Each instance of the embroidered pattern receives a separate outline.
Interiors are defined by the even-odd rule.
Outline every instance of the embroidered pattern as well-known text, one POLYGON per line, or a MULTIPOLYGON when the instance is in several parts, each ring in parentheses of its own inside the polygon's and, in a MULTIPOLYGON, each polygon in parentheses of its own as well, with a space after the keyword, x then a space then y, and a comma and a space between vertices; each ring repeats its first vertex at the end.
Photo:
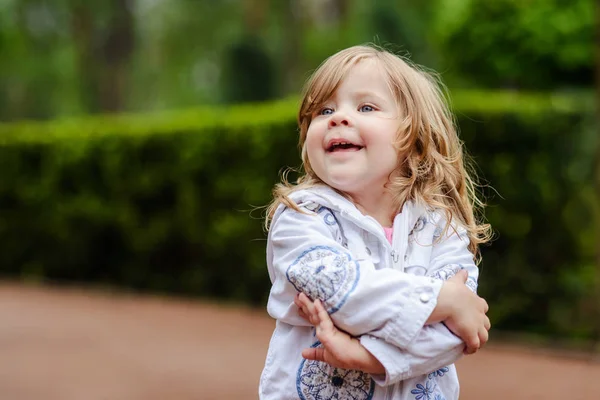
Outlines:
POLYGON ((433 234, 433 240, 434 242, 438 240, 441 236, 443 232, 443 228, 439 226, 436 226, 436 227, 433 234))
POLYGON ((445 266, 436 271, 433 275, 433 277, 442 280, 447 280, 454 276, 459 270, 463 269, 462 265, 456 264, 449 264, 445 266))
POLYGON ((295 287, 297 291, 305 293, 311 299, 319 298, 324 304, 330 314, 336 312, 345 302, 348 296, 355 288, 360 276, 358 263, 352 259, 350 254, 328 246, 315 246, 302 253, 288 268, 286 272, 288 281, 295 287))
MULTIPOLYGON (((372 400, 375 388, 375 383, 369 375, 361 371, 353 370, 347 370, 333 367, 324 362, 303 359, 297 374, 297 391, 301 400, 342 400, 346 399, 361 400, 372 400)), ((317 342, 311 347, 322 347, 321 342, 317 342)))
POLYGON ((343 229, 341 225, 335 216, 332 210, 324 206, 320 206, 316 211, 316 213, 321 214, 326 225, 330 227, 337 242, 342 244, 346 249, 348 246, 347 241, 344 234, 343 229))
POLYGON ((410 230, 409 236, 412 236, 413 234, 414 233, 422 231, 425 227, 427 223, 427 216, 423 215, 419 217, 411 231, 410 230))
MULTIPOLYGON (((432 215, 428 213, 420 216, 415 223, 415 224, 409 233, 408 238, 409 252, 412 248, 413 243, 417 243, 422 242, 423 238, 417 238, 417 233, 422 232, 425 228, 427 224, 434 224, 436 223, 432 215)), ((436 239, 435 233, 434 231, 433 240, 434 242, 436 239)), ((424 242, 427 246, 430 244, 429 241, 424 242)))
POLYGON ((449 371, 449 367, 444 367, 442 368, 437 370, 429 374, 428 377, 429 379, 433 379, 437 376, 442 377, 446 373, 449 371))
POLYGON ((415 400, 445 400, 444 396, 440 393, 438 387, 436 377, 442 377, 449 372, 449 367, 443 367, 429 374, 425 383, 424 384, 420 383, 416 385, 415 389, 411 389, 411 394, 415 395, 415 400))
POLYGON ((477 293, 477 289, 478 285, 476 279, 470 276, 469 276, 465 284, 466 284, 469 289, 475 293, 477 293))
MULTIPOLYGON (((449 264, 434 272, 432 276, 435 278, 442 280, 447 280, 454 276, 459 270, 466 268, 460 264, 449 264)), ((474 277, 469 276, 465 284, 469 289, 475 293, 477 293, 477 289, 478 285, 474 277)))
POLYGON ((331 226, 336 224, 336 222, 335 218, 332 213, 326 213, 324 216, 324 220, 326 224, 331 226))
POLYGON ((411 393, 415 395, 415 400, 430 400, 436 385, 432 380, 426 380, 425 385, 417 384, 415 389, 411 390, 411 393))

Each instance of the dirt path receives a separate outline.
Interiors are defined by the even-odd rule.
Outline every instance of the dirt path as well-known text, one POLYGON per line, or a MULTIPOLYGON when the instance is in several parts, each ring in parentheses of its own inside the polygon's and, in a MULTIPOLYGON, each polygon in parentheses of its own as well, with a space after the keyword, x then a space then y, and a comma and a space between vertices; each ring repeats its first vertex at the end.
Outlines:
MULTIPOLYGON (((206 400, 257 399, 257 384, 274 323, 264 312, 187 301, 91 293, 72 290, 42 289, 0 284, 0 399, 5 400, 182 400, 201 399, 206 400)), ((490 345, 476 355, 461 360, 458 365, 462 386, 462 399, 570 399, 600 399, 600 364, 555 357, 490 345)))

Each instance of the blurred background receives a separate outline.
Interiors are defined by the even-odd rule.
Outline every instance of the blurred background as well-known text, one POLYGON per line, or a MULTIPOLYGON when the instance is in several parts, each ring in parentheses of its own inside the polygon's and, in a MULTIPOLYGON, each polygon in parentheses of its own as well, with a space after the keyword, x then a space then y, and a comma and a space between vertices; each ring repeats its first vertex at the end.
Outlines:
POLYGON ((450 100, 465 145, 477 165, 487 203, 486 216, 497 234, 492 244, 483 248, 479 293, 488 300, 495 337, 508 341, 598 354, 600 339, 600 144, 598 126, 600 87, 600 7, 597 0, 374 0, 107 0, 100 2, 77 0, 0 0, 0 275, 12 285, 9 298, 19 297, 14 285, 46 287, 58 285, 110 292, 132 293, 264 309, 270 286, 265 264, 264 210, 282 167, 299 165, 295 119, 301 87, 308 76, 328 55, 351 45, 374 42, 438 72, 450 90, 450 100))

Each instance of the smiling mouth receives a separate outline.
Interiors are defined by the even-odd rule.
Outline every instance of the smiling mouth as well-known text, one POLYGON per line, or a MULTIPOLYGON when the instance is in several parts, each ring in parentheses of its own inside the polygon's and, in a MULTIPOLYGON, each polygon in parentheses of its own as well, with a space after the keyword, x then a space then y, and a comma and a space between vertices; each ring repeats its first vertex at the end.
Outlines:
POLYGON ((357 151, 361 150, 364 146, 355 145, 355 144, 348 142, 335 142, 337 143, 333 143, 325 150, 330 153, 334 152, 349 151, 357 151))

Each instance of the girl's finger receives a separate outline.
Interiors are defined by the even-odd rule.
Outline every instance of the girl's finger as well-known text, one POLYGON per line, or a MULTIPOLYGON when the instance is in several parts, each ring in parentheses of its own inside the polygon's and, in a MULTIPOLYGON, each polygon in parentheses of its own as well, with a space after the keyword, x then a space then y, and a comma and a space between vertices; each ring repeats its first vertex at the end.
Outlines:
POLYGON ((303 304, 299 299, 299 294, 297 294, 294 298, 294 304, 299 308, 301 308, 303 304))
POLYGON ((325 361, 324 356, 324 351, 326 351, 322 348, 307 348, 302 351, 302 354, 303 358, 310 360, 325 361))
POLYGON ((301 312, 303 312, 305 316, 306 315, 307 315, 306 309, 304 303, 299 300, 298 296, 297 295, 294 299, 294 304, 297 306, 299 314, 301 312))
POLYGON ((318 321, 320 328, 326 331, 334 331, 335 327, 329 315, 323 306, 319 299, 314 301, 314 306, 317 313, 318 321))
POLYGON ((484 325, 487 331, 488 329, 488 332, 491 328, 491 323, 488 317, 487 316, 484 322, 484 325))
POLYGON ((303 308, 306 303, 301 299, 306 298, 306 295, 303 293, 299 293, 295 296, 294 297, 294 304, 299 308, 303 308), (302 297, 303 296, 305 297, 302 297))
POLYGON ((301 302, 303 307, 302 307, 305 313, 310 316, 311 314, 315 313, 314 309, 314 305, 312 301, 303 293, 299 293, 301 294, 298 297, 299 301, 301 302))
POLYGON ((312 302, 304 293, 300 292, 298 296, 297 295, 298 302, 302 305, 305 310, 306 311, 311 305, 312 307, 312 302))
POLYGON ((312 311, 312 303, 304 293, 300 293, 295 297, 294 302, 298 307, 298 308, 303 310, 304 313, 308 316, 310 316, 312 311))
POLYGON ((474 336, 470 336, 465 338, 464 340, 466 344, 467 348, 466 350, 466 354, 473 354, 478 350, 480 346, 479 336, 476 332, 474 336))
POLYGON ((483 302, 483 312, 486 313, 489 311, 489 306, 487 302, 488 301, 484 301, 486 300, 482 298, 481 299, 483 302))
POLYGON ((298 308, 298 313, 300 317, 301 317, 308 322, 310 322, 308 315, 300 308, 298 308))
POLYGON ((484 345, 488 342, 489 336, 488 330, 484 329, 481 329, 479 333, 480 345, 480 347, 484 345))

